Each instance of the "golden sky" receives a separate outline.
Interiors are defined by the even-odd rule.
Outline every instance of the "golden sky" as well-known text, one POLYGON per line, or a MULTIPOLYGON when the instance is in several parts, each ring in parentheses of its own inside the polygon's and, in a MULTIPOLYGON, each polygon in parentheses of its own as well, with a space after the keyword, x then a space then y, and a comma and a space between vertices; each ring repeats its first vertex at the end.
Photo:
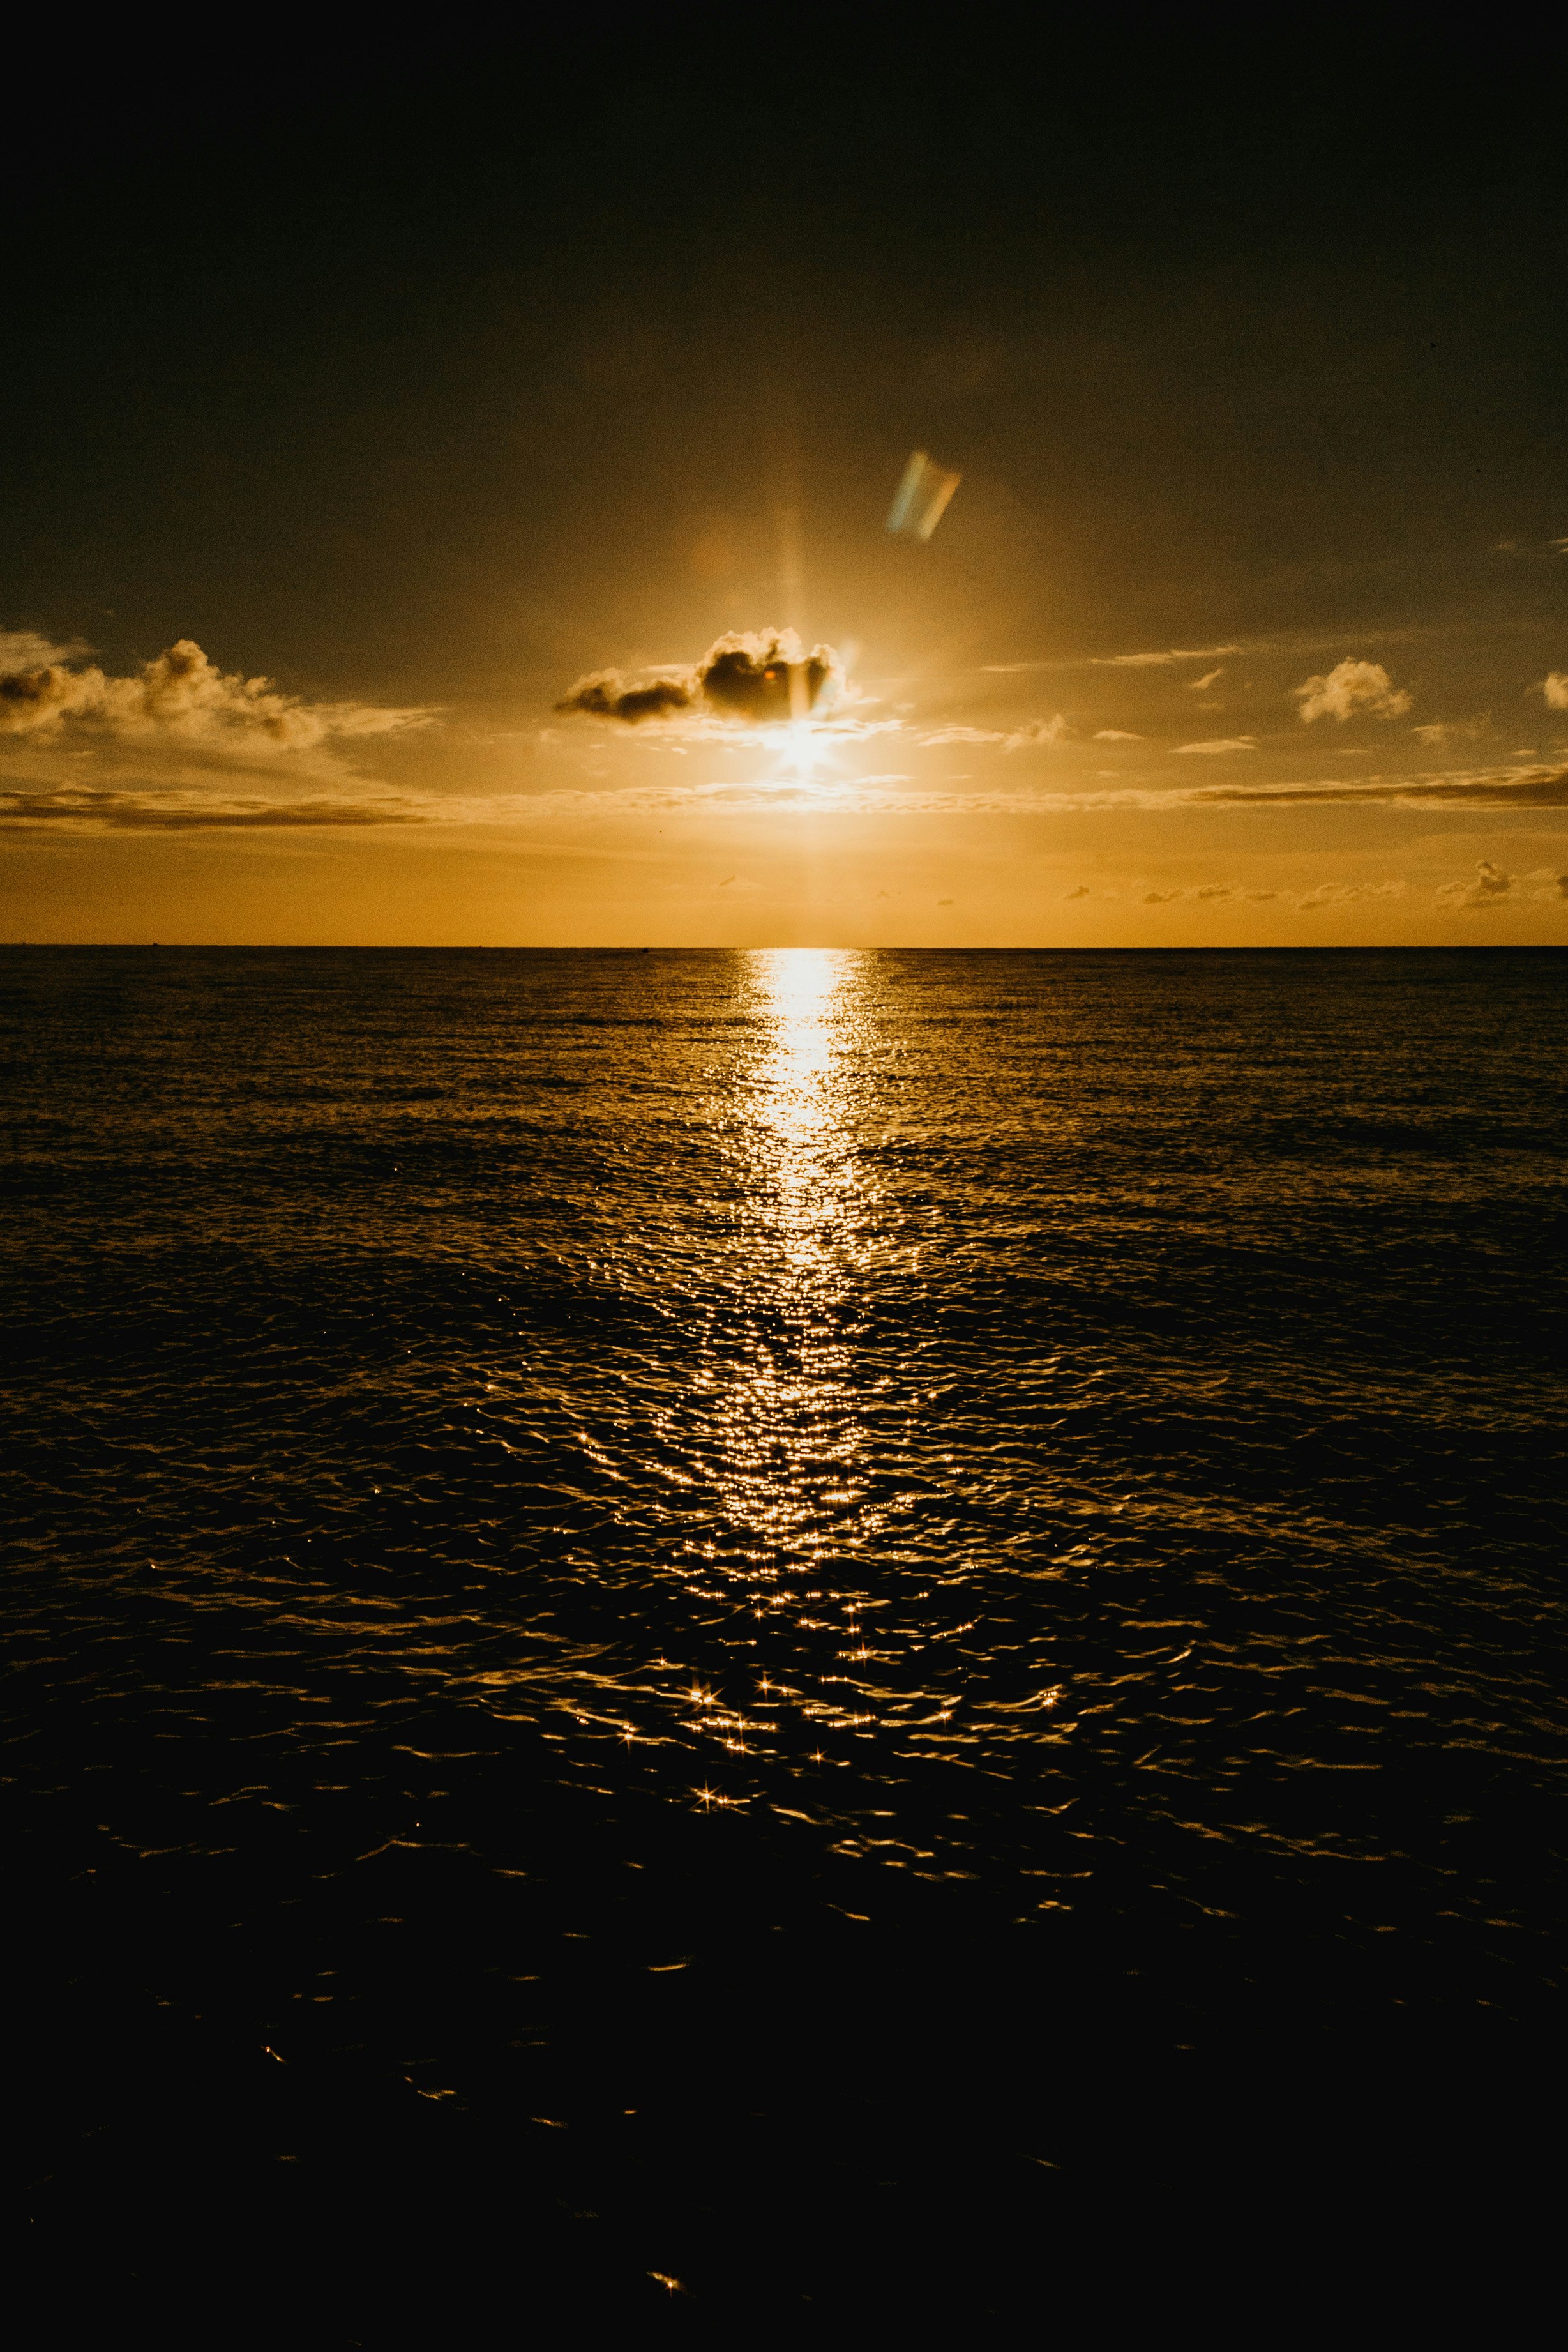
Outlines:
MULTIPOLYGON (((948 78, 868 53, 808 95, 761 111, 680 59, 607 79, 587 119, 512 131, 533 68, 519 51, 455 63, 436 88, 329 89, 313 111, 256 103, 232 138, 110 135, 107 111, 39 184, 36 271, 17 298, 0 482, 0 933, 25 939, 516 944, 1130 945, 1568 941, 1568 573, 1561 170, 1452 71, 1372 148, 1377 83, 1284 103, 1268 56, 1228 61, 1184 49, 1177 114, 1155 54, 1106 120, 971 62, 948 78), (748 709, 700 683, 727 636, 785 666, 824 648, 812 696, 748 709), (886 524, 912 451, 958 479, 928 537, 886 524), (643 700, 626 719, 559 705, 597 674, 643 700)), ((1083 35, 1071 62, 1085 88, 1107 61, 1083 35)))

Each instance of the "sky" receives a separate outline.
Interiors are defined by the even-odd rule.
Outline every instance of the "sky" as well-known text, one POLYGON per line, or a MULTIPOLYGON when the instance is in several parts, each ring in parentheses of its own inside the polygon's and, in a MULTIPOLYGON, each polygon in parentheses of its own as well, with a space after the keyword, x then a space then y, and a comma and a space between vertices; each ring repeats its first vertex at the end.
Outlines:
POLYGON ((1565 58, 1522 16, 1449 35, 1413 17, 1040 10, 1022 33, 871 10, 758 19, 678 7, 447 26, 440 46, 375 52, 286 17, 231 36, 175 17, 67 59, 43 33, 16 72, 37 101, 0 163, 10 242, 0 435, 0 938, 46 940, 432 944, 1114 946, 1568 942, 1568 171, 1556 113, 1565 58), (928 463, 899 530, 895 500, 915 452, 928 463))

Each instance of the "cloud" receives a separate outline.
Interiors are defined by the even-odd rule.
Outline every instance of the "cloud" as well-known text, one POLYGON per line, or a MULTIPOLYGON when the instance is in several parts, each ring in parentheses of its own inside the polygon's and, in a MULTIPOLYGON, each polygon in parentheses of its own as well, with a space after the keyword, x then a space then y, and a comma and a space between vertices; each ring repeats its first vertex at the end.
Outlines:
MULTIPOLYGON (((1259 904, 1279 901, 1287 895, 1277 889, 1262 889, 1233 885, 1209 884, 1147 892, 1142 901, 1146 906, 1162 906, 1179 903, 1259 904)), ((1384 899, 1404 895, 1409 886, 1401 879, 1375 884, 1324 884, 1294 900, 1297 909, 1308 911, 1367 899, 1384 899)))
POLYGON ((1039 745, 1056 746, 1070 738, 1072 730, 1063 715, 1058 712, 1051 718, 1030 722, 1006 736, 1003 741, 1003 751, 1013 751, 1039 745))
POLYGON ((1106 741, 1134 741, 1145 740, 1139 735, 1124 730, 1111 729, 1097 730, 1093 740, 1106 741))
POLYGON ((626 686, 614 672, 585 677, 573 688, 569 698, 554 706, 558 711, 572 711, 637 724, 648 719, 663 719, 690 708, 695 697, 685 684, 675 679, 656 678, 643 686, 626 686))
POLYGON ((807 811, 823 816, 1046 816, 1156 806, 1159 797, 1137 791, 1061 792, 963 788, 964 779, 949 778, 935 790, 920 785, 908 774, 894 772, 847 777, 736 777, 687 783, 662 781, 584 790, 565 789, 455 802, 445 798, 430 804, 430 822, 537 824, 640 821, 659 816, 743 816, 807 811))
MULTIPOLYGON (((1098 657, 1092 666, 1132 667, 1139 667, 1172 665, 1185 661, 1210 659, 1217 656, 1233 655, 1241 650, 1238 646, 1228 645, 1203 649, 1175 649, 1098 657)), ((1220 673, 1217 670, 1207 678, 1192 682, 1195 689, 1211 682, 1220 673)))
POLYGON ((0 734, 45 736, 68 726, 103 740, 204 742, 279 751, 310 750, 330 738, 388 734, 428 722, 429 712, 346 703, 312 703, 277 691, 269 678, 222 673, 193 640, 181 640, 130 677, 108 677, 99 667, 70 667, 61 659, 0 670, 0 734))
POLYGON ((1185 682, 1187 690, 1195 692, 1202 691, 1214 684, 1223 674, 1223 666, 1215 668, 1197 678, 1185 682))
POLYGON ((1440 886, 1435 896, 1453 911, 1484 911, 1501 906, 1519 886, 1546 886, 1531 887, 1531 897, 1544 903, 1568 898, 1568 877, 1551 868, 1537 869, 1526 875, 1511 875, 1485 858, 1479 861, 1473 878, 1469 881, 1457 881, 1440 886))
POLYGON ((79 639, 68 645, 57 645, 36 631, 0 629, 0 676, 81 659, 92 649, 79 639))
POLYGON ((1346 657, 1324 677, 1317 675, 1292 691, 1301 702, 1301 718, 1305 724, 1324 717, 1332 717, 1342 723, 1359 713, 1389 718, 1402 715, 1412 705, 1409 692, 1395 688, 1384 666, 1346 657))
POLYGON ((1173 649, 1104 656, 1079 656, 1068 659, 1030 661, 981 665, 985 674, 1009 675, 1039 670, 1091 667, 1145 667, 1172 665, 1191 660, 1206 660, 1239 653, 1243 649, 1235 644, 1203 649, 1173 649))
POLYGON ((1386 899, 1405 895, 1409 887, 1403 879, 1395 879, 1377 884, 1323 884, 1299 898, 1295 903, 1301 910, 1310 910, 1368 900, 1386 899))
POLYGON ((1416 776, 1323 782, 1275 786, 1211 785, 1191 795, 1193 802, 1287 805, 1332 803, 1377 805, 1568 808, 1568 768, 1542 769, 1532 772, 1496 772, 1429 778, 1416 776))
POLYGON ((1239 902, 1260 903, 1274 900, 1281 895, 1278 891, 1249 888, 1230 885, 1210 884, 1146 893, 1142 903, 1148 906, 1184 902, 1239 902))
POLYGON ((1568 710, 1568 673, 1552 671, 1540 684, 1539 690, 1542 692, 1548 706, 1554 709, 1568 710))
POLYGON ((121 831, 176 832, 196 830, 315 829, 415 824, 428 821, 426 811, 408 801, 246 801, 175 793, 155 794, 67 787, 39 792, 0 792, 0 824, 30 825, 63 824, 121 831))
POLYGON ((1255 751, 1258 747, 1256 740, 1250 737, 1238 737, 1197 741, 1176 747, 1178 754, 1218 754, 1255 751))
POLYGON ((617 669, 600 670, 579 680, 555 707, 559 712, 584 714, 632 725, 672 719, 681 716, 753 724, 783 721, 831 707, 843 691, 844 669, 835 648, 821 644, 807 654, 794 630, 771 628, 754 632, 732 632, 718 639, 695 665, 658 667, 637 677, 617 669))
POLYGON ((1073 730, 1061 712, 1048 719, 1030 721, 1011 731, 959 725, 946 725, 918 739, 924 747, 929 748, 956 743, 998 746, 1007 752, 1043 745, 1052 747, 1071 738, 1073 730))
POLYGON ((1478 864, 1474 878, 1469 882, 1455 882, 1441 886, 1436 896, 1458 908, 1485 909, 1498 905, 1511 894, 1514 878, 1484 857, 1478 864))
POLYGON ((1471 719, 1446 722, 1435 722, 1416 726, 1411 731, 1434 750, 1448 740, 1476 740, 1490 731, 1490 717, 1484 716, 1471 719))

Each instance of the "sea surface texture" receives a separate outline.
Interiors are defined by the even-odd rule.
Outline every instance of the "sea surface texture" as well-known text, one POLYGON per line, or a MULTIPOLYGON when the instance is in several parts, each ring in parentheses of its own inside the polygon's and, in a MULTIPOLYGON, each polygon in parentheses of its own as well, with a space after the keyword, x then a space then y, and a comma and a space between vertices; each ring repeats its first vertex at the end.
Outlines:
POLYGON ((57 2252, 83 2225, 143 2284, 216 2242, 267 2279, 326 2263, 304 2340, 384 2342, 424 2294, 449 2315, 497 2272, 676 2334, 760 2306, 803 2329, 925 2294, 931 2310, 1000 2311, 1032 2264, 1060 2276, 1086 2213, 1238 2195, 1271 2168, 1369 2195, 1411 2164, 1483 2171, 1554 2105, 1549 2062, 1563 1956, 1565 970, 1551 952, 1202 953, 9 950, 5 950, 8 1814, 23 2098, 13 2213, 57 2252))

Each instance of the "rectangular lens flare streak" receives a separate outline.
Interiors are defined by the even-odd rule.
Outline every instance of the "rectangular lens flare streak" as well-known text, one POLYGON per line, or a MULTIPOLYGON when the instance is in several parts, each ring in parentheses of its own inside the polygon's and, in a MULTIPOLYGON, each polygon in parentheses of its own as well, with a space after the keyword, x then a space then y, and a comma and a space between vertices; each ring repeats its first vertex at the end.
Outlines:
POLYGON ((929 541, 961 479, 961 474, 938 467, 925 451, 913 452, 905 467, 887 519, 886 528, 890 533, 908 535, 929 541))

